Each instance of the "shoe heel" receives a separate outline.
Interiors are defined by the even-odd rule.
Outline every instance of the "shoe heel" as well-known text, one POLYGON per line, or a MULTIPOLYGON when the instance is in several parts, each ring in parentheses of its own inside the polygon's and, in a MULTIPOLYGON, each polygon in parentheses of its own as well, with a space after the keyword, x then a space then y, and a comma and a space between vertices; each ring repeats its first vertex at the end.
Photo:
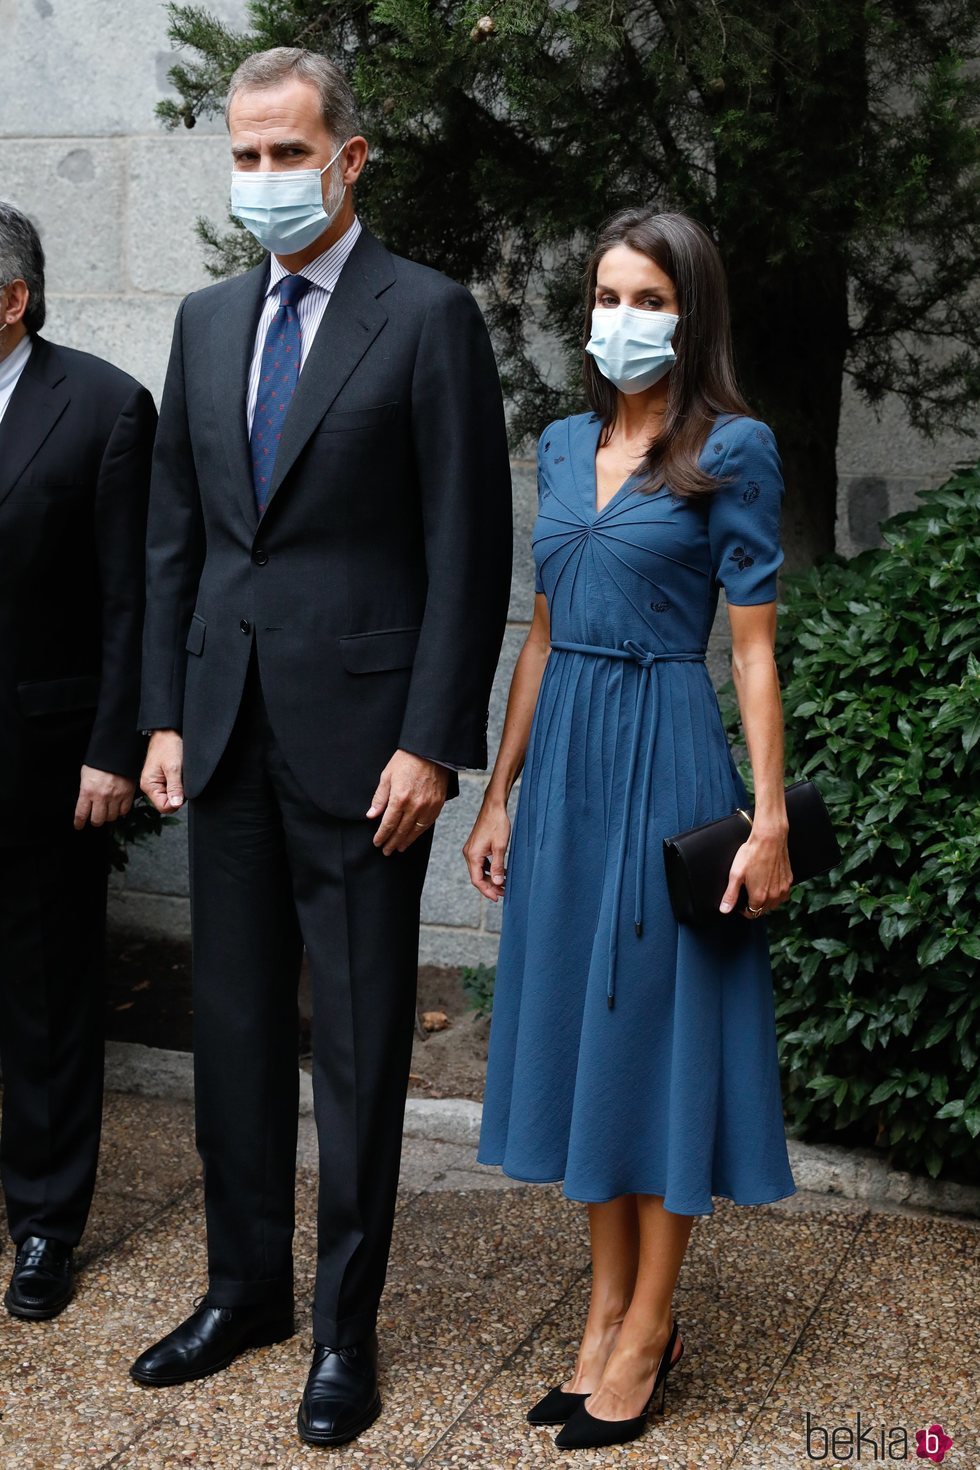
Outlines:
MULTIPOLYGON (((669 1373, 676 1363, 672 1361, 672 1354, 679 1331, 679 1325, 675 1319, 669 1340, 662 1356, 649 1402, 645 1413, 664 1413, 667 1380, 669 1373)), ((683 1354, 684 1346, 682 1342, 681 1351, 676 1361, 679 1362, 683 1354)))

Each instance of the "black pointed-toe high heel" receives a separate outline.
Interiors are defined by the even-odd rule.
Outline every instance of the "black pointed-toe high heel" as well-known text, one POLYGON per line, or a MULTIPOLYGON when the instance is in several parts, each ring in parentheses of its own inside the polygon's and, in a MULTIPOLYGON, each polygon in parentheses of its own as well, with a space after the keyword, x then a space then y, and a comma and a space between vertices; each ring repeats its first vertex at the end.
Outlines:
POLYGON ((569 1393, 557 1387, 549 1391, 527 1414, 527 1423, 538 1426, 564 1425, 572 1415, 585 1401, 589 1395, 585 1393, 569 1393))
MULTIPOLYGON (((673 1364, 671 1360, 680 1325, 675 1321, 666 1347, 660 1361, 649 1400, 641 1415, 627 1420, 602 1420, 591 1415, 583 1402, 573 1413, 555 1439, 556 1447, 563 1449, 599 1448, 627 1442, 639 1437, 644 1431, 650 1411, 663 1413, 667 1378, 673 1364), (659 1392, 659 1406, 653 1408, 659 1392)), ((683 1356, 683 1345, 677 1361, 683 1356)))

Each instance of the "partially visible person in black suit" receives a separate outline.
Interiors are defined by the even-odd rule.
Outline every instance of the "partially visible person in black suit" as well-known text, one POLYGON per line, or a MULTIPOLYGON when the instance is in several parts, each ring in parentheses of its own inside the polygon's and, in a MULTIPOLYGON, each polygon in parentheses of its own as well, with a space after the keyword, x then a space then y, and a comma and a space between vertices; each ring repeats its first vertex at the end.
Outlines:
POLYGON ((72 1251, 82 1235, 92 1198, 100 1137, 103 1081, 104 929, 112 822, 132 806, 145 743, 137 732, 140 633, 144 602, 143 566, 149 474, 157 411, 149 394, 136 380, 94 356, 54 345, 39 335, 45 319, 44 254, 32 222, 8 204, 0 202, 0 1056, 4 1084, 0 1168, 10 1233, 18 1251, 4 1305, 18 1318, 50 1318, 63 1309, 72 1293, 72 1251))
POLYGON ((209 1278, 207 1296, 189 1318, 140 1357, 130 1371, 144 1385, 176 1384, 220 1370, 245 1349, 287 1337, 294 1330, 292 1249, 298 1095, 297 987, 302 946, 308 951, 313 990, 314 1098, 319 1141, 318 1261, 313 1309, 314 1357, 297 1422, 304 1441, 331 1446, 352 1439, 380 1413, 375 1326, 392 1231, 414 1018, 420 897, 436 818, 459 784, 454 768, 487 765, 487 705, 505 624, 511 570, 511 485, 501 390, 488 332, 471 293, 435 271, 392 255, 355 217, 351 191, 368 157, 349 84, 327 59, 293 47, 249 57, 231 80, 232 207, 271 253, 249 273, 188 296, 179 312, 161 411, 151 490, 142 722, 153 734, 141 785, 163 813, 189 798, 197 1139, 204 1166, 209 1278))

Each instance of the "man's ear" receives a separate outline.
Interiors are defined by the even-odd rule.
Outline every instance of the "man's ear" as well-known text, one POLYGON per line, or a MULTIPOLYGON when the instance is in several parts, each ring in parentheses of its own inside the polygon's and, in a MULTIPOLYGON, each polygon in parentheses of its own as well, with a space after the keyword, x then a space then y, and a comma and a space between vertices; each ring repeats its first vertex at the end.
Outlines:
POLYGON ((351 186, 356 183, 367 161, 369 154, 369 146, 364 136, 354 135, 347 143, 343 160, 344 167, 342 176, 345 185, 351 186))
POLYGON ((0 309, 0 323, 7 325, 14 325, 22 319, 28 307, 30 294, 26 282, 21 279, 17 278, 3 286, 3 305, 0 309))

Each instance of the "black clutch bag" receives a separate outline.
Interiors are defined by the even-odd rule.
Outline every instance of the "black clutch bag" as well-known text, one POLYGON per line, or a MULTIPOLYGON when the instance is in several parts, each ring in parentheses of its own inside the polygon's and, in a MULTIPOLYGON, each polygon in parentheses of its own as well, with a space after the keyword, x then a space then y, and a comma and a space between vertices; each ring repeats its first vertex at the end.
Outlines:
MULTIPOLYGON (((752 816, 741 807, 732 814, 664 839, 664 858, 668 890, 673 912, 679 922, 699 926, 731 916, 720 913, 719 904, 727 887, 732 861, 751 830, 752 816)), ((785 799, 789 826, 788 849, 794 884, 828 871, 840 861, 842 854, 821 795, 812 780, 802 780, 785 787, 785 799)), ((743 884, 733 914, 747 906, 748 898, 743 884)))

